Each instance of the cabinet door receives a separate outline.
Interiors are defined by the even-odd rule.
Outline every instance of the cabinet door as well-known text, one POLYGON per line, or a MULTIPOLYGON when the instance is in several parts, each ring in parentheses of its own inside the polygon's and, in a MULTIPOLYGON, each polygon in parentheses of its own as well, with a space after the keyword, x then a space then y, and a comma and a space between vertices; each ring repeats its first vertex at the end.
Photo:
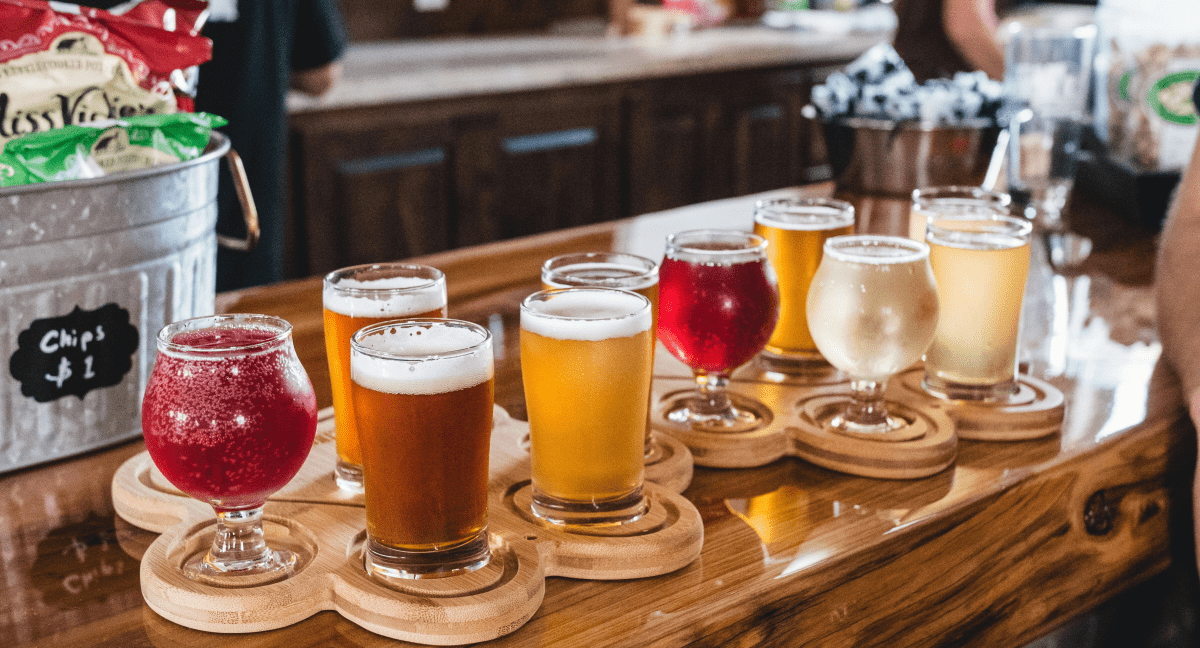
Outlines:
POLYGON ((695 203, 728 194, 719 181, 725 166, 718 156, 717 126, 722 113, 717 95, 706 89, 706 85, 683 80, 666 80, 640 85, 631 92, 627 103, 628 123, 628 140, 627 153, 629 201, 627 215, 647 213, 695 203))
POLYGON ((558 91, 509 100, 498 107, 500 115, 495 143, 495 200, 491 212, 499 238, 509 238, 613 219, 620 215, 619 150, 619 110, 615 94, 606 91, 579 93, 558 91))
POLYGON ((299 236, 308 263, 301 270, 306 274, 320 274, 346 265, 394 260, 449 249, 452 245, 452 130, 447 119, 421 123, 364 121, 345 126, 337 114, 324 114, 318 124, 298 127, 294 155, 299 155, 302 182, 296 189, 299 236))
POLYGON ((726 94, 724 101, 731 120, 732 189, 735 196, 795 185, 805 181, 802 171, 801 153, 804 134, 800 121, 800 110, 808 96, 809 76, 805 70, 757 74, 747 78, 739 92, 726 94))

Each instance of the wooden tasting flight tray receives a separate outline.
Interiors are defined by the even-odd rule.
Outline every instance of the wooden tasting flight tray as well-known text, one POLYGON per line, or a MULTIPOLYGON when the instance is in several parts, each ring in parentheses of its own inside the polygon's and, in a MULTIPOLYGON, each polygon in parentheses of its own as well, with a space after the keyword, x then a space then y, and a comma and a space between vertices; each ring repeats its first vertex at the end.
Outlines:
POLYGON ((747 398, 761 402, 771 411, 768 421, 759 429, 742 433, 698 432, 665 419, 665 413, 675 395, 696 387, 691 371, 660 345, 656 360, 651 417, 655 432, 673 436, 690 449, 695 465, 719 468, 746 468, 766 465, 785 456, 794 456, 835 471, 874 478, 912 479, 930 476, 950 466, 956 457, 958 438, 987 441, 1022 441, 1052 435, 1060 429, 1064 414, 1063 393, 1046 382, 1022 374, 1018 378, 1019 391, 1010 403, 994 405, 942 400, 926 394, 919 385, 924 370, 915 367, 889 379, 886 393, 891 412, 911 422, 901 433, 885 440, 856 438, 832 432, 815 422, 821 413, 849 394, 849 383, 829 366, 798 378, 772 370, 758 357, 734 372, 728 389, 735 403, 747 398))
POLYGON ((362 627, 388 637, 432 645, 458 645, 488 640, 513 632, 529 620, 543 600, 546 576, 599 580, 633 579, 664 574, 685 567, 701 554, 703 523, 694 505, 671 489, 648 481, 644 487, 651 506, 643 518, 631 524, 571 534, 549 526, 529 514, 529 458, 517 442, 529 427, 497 407, 491 447, 488 526, 492 551, 492 563, 477 572, 460 576, 386 584, 368 577, 362 565, 361 550, 365 537, 365 516, 361 496, 338 490, 331 474, 336 458, 332 409, 323 410, 312 451, 297 477, 268 501, 264 510, 264 529, 270 546, 297 549, 304 557, 292 578, 267 584, 233 588, 206 585, 189 579, 180 572, 181 563, 210 544, 216 520, 211 507, 179 492, 162 477, 145 451, 127 460, 113 477, 112 492, 116 513, 135 526, 163 534, 148 547, 141 564, 141 591, 148 605, 165 618, 193 629, 227 633, 255 632, 288 626, 323 610, 333 610, 362 627))

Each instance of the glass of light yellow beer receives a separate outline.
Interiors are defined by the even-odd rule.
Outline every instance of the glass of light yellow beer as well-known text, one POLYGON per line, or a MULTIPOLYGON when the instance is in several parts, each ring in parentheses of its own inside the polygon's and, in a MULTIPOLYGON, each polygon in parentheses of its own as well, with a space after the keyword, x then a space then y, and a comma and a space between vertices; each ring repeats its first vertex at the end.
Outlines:
MULTIPOLYGON (((551 258, 543 264, 541 273, 543 288, 547 289, 577 287, 600 287, 621 289, 639 293, 651 301, 652 315, 651 337, 652 353, 655 344, 658 313, 658 264, 647 258, 631 254, 615 252, 586 252, 561 255, 551 258)), ((654 440, 649 423, 648 411, 644 443, 644 454, 647 465, 654 463, 663 456, 654 440)))
POLYGON ((335 414, 337 457, 334 475, 340 488, 356 492, 362 492, 362 461, 350 390, 350 342, 352 334, 368 325, 399 318, 446 317, 447 295, 444 274, 433 267, 400 263, 350 266, 330 273, 323 280, 324 330, 335 414))
POLYGON ((490 439, 493 420, 494 382, 493 341, 487 329, 472 323, 443 318, 387 321, 357 331, 351 341, 351 392, 362 454, 367 531, 364 561, 368 573, 383 578, 431 578, 465 573, 486 565, 490 556, 486 529, 490 439))
POLYGON ((542 291, 527 297, 521 304, 521 361, 531 440, 533 514, 554 524, 578 525, 619 524, 637 520, 648 508, 643 492, 644 467, 643 448, 652 369, 652 309, 649 299, 637 293, 603 288, 573 288, 542 291))
POLYGON ((933 216, 928 223, 927 241, 930 247, 930 260, 937 283, 942 312, 934 340, 926 355, 923 385, 930 393, 945 398, 981 401, 1003 401, 1016 392, 1018 334, 1022 302, 1030 261, 1031 223, 1023 218, 997 215, 976 215, 971 217, 960 215, 933 216))
POLYGON ((927 222, 934 215, 985 213, 1008 214, 1011 197, 1005 193, 986 190, 980 187, 951 185, 919 188, 913 191, 909 225, 909 238, 919 241, 925 241, 927 222))
POLYGON ((824 254, 808 294, 807 311, 808 324, 817 346, 826 359, 850 378, 851 397, 845 404, 830 409, 822 423, 836 430, 858 436, 886 433, 908 425, 908 421, 889 415, 884 393, 888 378, 915 363, 930 345, 939 319, 938 295, 929 261, 929 247, 924 243, 894 236, 843 236, 829 239, 824 243, 824 254))
POLYGON ((808 290, 822 258, 824 242, 832 237, 852 234, 854 226, 854 207, 846 202, 828 199, 787 199, 762 200, 756 204, 754 216, 754 232, 768 241, 767 256, 776 277, 780 301, 780 314, 772 334, 761 355, 770 367, 779 371, 802 370, 805 366, 823 360, 808 329, 806 307, 808 290))

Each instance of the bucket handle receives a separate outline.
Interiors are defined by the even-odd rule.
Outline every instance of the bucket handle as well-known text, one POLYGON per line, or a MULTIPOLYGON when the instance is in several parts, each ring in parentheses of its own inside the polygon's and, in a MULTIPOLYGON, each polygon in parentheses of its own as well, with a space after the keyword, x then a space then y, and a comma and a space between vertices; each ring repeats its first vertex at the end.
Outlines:
POLYGON ((256 245, 260 236, 260 231, 256 206, 249 185, 241 158, 231 147, 224 156, 230 171, 245 223, 246 231, 245 239, 218 234, 217 239, 219 245, 228 249, 243 251, 251 251, 256 245))

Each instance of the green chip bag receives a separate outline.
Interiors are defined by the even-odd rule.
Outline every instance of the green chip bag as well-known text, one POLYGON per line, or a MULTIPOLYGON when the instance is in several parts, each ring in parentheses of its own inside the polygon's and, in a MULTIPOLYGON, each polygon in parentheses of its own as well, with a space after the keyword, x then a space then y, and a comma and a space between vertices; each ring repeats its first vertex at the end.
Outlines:
POLYGON ((134 116, 117 120, 104 120, 26 135, 7 142, 0 156, 0 187, 94 177, 190 160, 200 156, 208 143, 211 130, 227 123, 224 118, 206 113, 175 113, 134 116))

